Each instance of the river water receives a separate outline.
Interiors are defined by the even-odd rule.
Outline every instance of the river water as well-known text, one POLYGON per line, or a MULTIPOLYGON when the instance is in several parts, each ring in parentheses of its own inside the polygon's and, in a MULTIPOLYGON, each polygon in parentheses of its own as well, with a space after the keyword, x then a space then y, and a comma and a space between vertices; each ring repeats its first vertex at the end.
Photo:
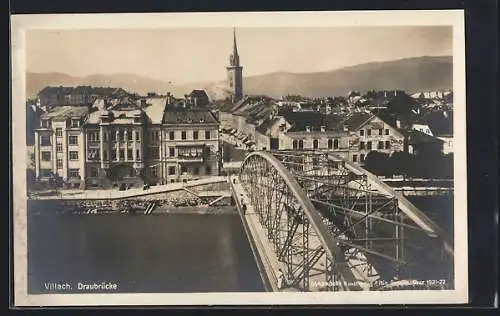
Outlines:
POLYGON ((28 221, 28 265, 29 271, 28 284, 30 293, 52 293, 61 291, 47 289, 51 283, 70 284, 71 290, 66 289, 64 293, 83 292, 78 289, 78 283, 87 284, 106 282, 117 284, 116 292, 139 293, 155 292, 159 293, 178 292, 259 292, 264 291, 261 279, 239 216, 233 211, 216 214, 158 214, 133 216, 120 214, 94 215, 57 215, 52 212, 33 212, 37 208, 32 206, 28 221))

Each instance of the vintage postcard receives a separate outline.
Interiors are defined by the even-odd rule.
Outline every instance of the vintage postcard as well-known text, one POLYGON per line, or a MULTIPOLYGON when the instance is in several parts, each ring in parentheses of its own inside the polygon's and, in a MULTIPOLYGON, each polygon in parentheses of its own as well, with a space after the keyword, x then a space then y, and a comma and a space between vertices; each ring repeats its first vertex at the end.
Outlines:
POLYGON ((464 12, 460 10, 439 11, 294 12, 19 15, 12 16, 12 78, 14 206, 14 281, 15 306, 327 304, 419 304, 464 303, 468 301, 464 12))

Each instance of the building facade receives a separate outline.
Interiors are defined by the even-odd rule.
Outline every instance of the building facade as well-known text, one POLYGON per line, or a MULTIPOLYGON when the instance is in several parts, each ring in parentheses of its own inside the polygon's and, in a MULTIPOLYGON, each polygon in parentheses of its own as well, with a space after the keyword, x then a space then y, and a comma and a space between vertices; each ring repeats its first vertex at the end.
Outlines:
POLYGON ((219 123, 212 113, 205 109, 170 108, 168 103, 169 97, 145 98, 139 102, 126 98, 110 106, 106 105, 109 101, 103 101, 100 109, 75 106, 56 107, 42 116, 40 127, 35 130, 35 173, 38 180, 48 180, 59 176, 67 186, 78 187, 111 187, 123 183, 133 186, 138 186, 144 183, 162 183, 175 182, 207 176, 219 175, 219 123))

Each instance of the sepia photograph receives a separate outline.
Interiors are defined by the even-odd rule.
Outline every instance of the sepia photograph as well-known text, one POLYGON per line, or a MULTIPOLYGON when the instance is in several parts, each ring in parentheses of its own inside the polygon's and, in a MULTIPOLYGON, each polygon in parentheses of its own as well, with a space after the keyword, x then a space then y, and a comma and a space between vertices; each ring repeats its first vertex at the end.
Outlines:
POLYGON ((44 15, 12 16, 14 224, 14 285, 16 306, 103 305, 364 304, 463 303, 467 301, 467 227, 465 117, 465 60, 463 10, 433 11, 223 13, 44 15))

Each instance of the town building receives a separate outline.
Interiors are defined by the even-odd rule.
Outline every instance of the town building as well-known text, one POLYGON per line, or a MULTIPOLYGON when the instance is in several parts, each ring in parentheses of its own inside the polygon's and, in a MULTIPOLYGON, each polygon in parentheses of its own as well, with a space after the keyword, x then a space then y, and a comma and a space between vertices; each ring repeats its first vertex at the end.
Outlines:
POLYGON ((388 124, 378 117, 369 112, 355 112, 348 117, 344 122, 349 132, 349 160, 356 163, 363 163, 368 153, 373 150, 389 154, 389 155, 396 151, 404 151, 404 136, 395 128, 388 124))
POLYGON ((86 178, 85 158, 86 154, 85 147, 85 136, 83 127, 88 117, 89 108, 81 106, 60 106, 42 115, 40 119, 40 126, 34 131, 35 139, 34 145, 35 149, 35 174, 38 179, 43 180, 52 180, 55 174, 62 178, 70 185, 80 187, 81 180, 86 178))
POLYGON ((243 68, 240 64, 240 60, 237 48, 236 37, 235 31, 233 29, 233 52, 230 56, 229 62, 229 66, 227 66, 227 81, 229 92, 230 90, 231 98, 235 101, 240 100, 243 96, 243 83, 242 72, 243 68))
POLYGON ((173 95, 165 97, 153 97, 136 99, 129 97, 118 99, 97 99, 92 107, 78 106, 63 106, 57 107, 42 115, 39 128, 35 129, 35 175, 40 180, 47 180, 54 177, 59 177, 67 184, 80 187, 109 187, 124 183, 134 187, 146 183, 158 183, 177 182, 199 177, 219 175, 219 122, 208 109, 175 107, 173 95))

